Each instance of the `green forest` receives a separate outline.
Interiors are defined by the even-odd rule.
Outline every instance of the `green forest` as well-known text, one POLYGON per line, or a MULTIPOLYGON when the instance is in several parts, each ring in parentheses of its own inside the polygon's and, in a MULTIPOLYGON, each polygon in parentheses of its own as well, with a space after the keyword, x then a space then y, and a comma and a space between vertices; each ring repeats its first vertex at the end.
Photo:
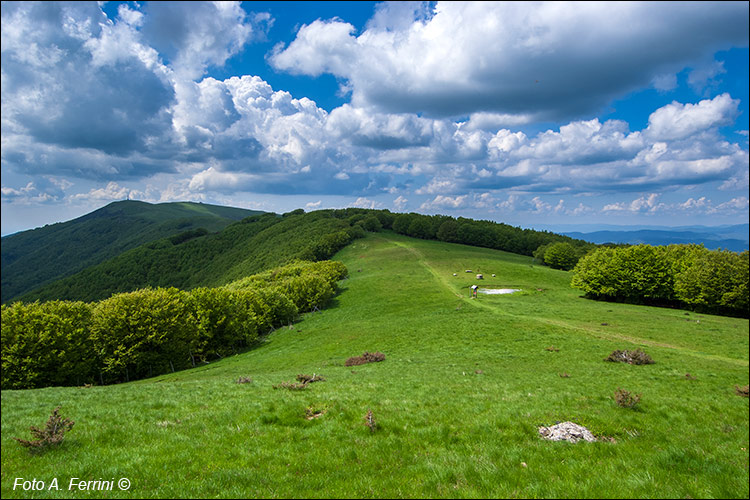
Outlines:
POLYGON ((322 261, 317 263, 297 262, 217 288, 199 287, 188 292, 173 288, 149 288, 117 294, 99 302, 66 301, 60 300, 2 305, 2 389, 24 389, 53 386, 79 386, 83 384, 105 384, 130 381, 192 367, 197 364, 235 354, 257 341, 259 337, 278 327, 296 321, 299 314, 323 308, 334 295, 338 282, 349 274, 341 262, 322 261))

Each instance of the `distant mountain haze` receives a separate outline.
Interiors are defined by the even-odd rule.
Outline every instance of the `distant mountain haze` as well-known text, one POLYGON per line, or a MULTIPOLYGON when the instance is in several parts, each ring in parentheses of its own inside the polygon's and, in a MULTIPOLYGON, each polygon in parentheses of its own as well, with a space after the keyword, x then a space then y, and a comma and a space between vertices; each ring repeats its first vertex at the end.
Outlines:
POLYGON ((702 244, 709 249, 721 249, 739 252, 749 249, 748 238, 749 224, 739 224, 741 225, 723 226, 714 228, 703 226, 695 226, 666 229, 616 230, 603 230, 585 233, 576 231, 560 233, 575 238, 598 244, 609 243, 645 244, 655 245, 688 244, 693 243, 702 244))

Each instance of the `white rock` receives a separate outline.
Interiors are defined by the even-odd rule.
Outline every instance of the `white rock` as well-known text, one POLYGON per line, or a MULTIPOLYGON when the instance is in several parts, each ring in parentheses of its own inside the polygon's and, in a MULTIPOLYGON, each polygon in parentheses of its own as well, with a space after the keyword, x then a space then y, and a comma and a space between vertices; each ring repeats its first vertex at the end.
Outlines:
POLYGON ((561 441, 563 440, 575 443, 581 440, 592 442, 596 441, 596 439, 590 431, 584 427, 569 421, 568 422, 564 422, 548 427, 543 426, 539 428, 539 434, 545 439, 556 441, 561 441))

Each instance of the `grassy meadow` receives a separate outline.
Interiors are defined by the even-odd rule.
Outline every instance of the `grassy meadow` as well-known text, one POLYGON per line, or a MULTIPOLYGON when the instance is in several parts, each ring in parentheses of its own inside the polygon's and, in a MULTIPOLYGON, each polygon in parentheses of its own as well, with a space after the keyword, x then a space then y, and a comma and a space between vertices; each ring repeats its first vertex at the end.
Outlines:
POLYGON ((295 325, 276 330, 251 351, 190 370, 133 383, 102 387, 2 391, 2 498, 365 497, 429 497, 744 498, 748 498, 748 399, 736 395, 734 387, 748 385, 748 320, 667 309, 590 301, 569 286, 570 274, 537 265, 530 258, 498 251, 405 237, 386 231, 357 240, 334 257, 348 265, 350 275, 331 305, 324 311, 308 314, 295 325), (11 438, 29 438, 29 425, 42 425, 56 406, 76 423, 60 447, 33 456, 11 438), (602 439, 594 443, 549 442, 539 438, 537 427, 570 420, 585 426, 602 439), (603 361, 613 350, 642 348, 657 362, 652 365, 635 366, 603 361), (69 479, 114 481, 113 491, 68 491, 69 479), (302 390, 274 389, 272 385, 294 380, 297 374, 318 374, 326 378, 302 390), (618 387, 641 395, 641 403, 633 409, 620 408, 612 398, 618 387), (26 491, 13 487, 17 478, 59 483, 59 490, 26 491), (385 362, 345 367, 346 359, 366 351, 385 353, 385 362), (523 289, 516 294, 469 296, 471 284, 487 287, 523 289), (121 478, 129 479, 130 489, 121 492, 116 483, 121 478), (375 431, 364 424, 371 409, 375 431), (239 377, 251 377, 252 383, 235 383, 239 377))

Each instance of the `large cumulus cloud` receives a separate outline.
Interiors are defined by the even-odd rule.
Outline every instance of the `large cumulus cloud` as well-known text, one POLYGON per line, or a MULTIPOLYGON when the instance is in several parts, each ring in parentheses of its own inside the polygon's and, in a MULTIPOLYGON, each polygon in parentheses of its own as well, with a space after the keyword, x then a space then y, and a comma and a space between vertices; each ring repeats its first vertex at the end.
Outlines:
POLYGON ((734 45, 748 45, 748 5, 736 2, 438 2, 432 12, 425 8, 396 8, 386 3, 362 33, 343 20, 317 20, 299 29, 296 39, 273 55, 270 62, 278 69, 305 75, 333 74, 345 81, 345 88, 352 92, 352 103, 361 107, 371 106, 387 112, 410 112, 436 116, 463 116, 479 112, 492 112, 529 119, 570 119, 596 112, 613 98, 682 69, 686 63, 709 57, 717 50, 734 45))

